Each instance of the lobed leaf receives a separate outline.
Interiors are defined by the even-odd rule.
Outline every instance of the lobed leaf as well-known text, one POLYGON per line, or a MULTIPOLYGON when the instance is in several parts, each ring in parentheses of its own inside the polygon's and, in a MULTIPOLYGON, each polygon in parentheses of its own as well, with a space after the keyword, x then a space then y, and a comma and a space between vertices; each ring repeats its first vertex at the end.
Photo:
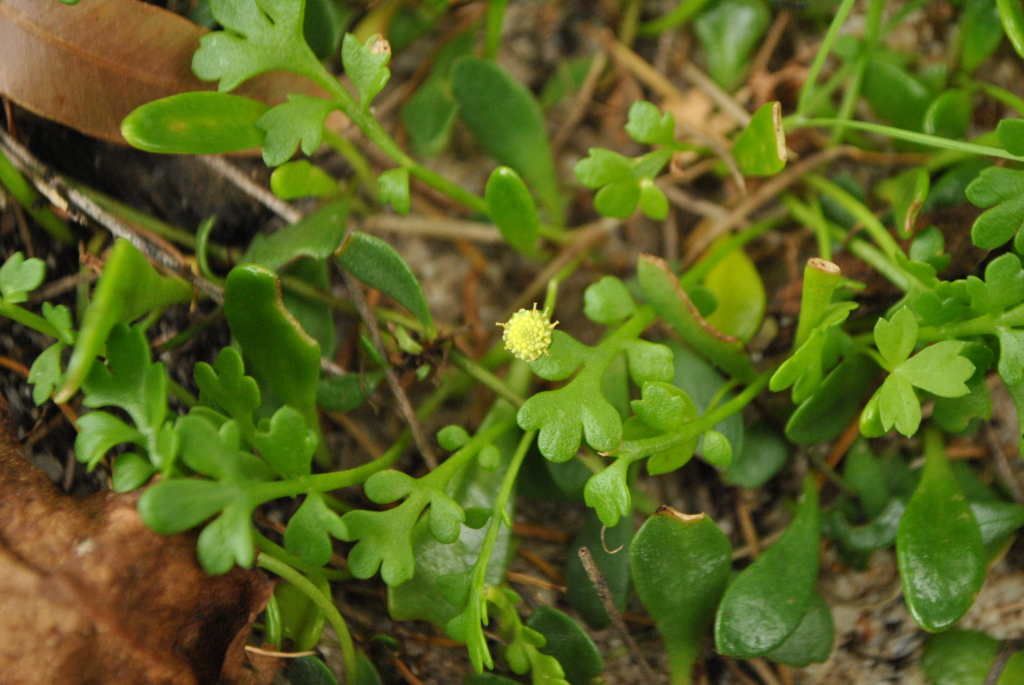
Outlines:
POLYGON ((271 167, 279 166, 288 161, 295 153, 299 145, 306 155, 313 155, 319 147, 322 139, 324 122, 330 112, 340 107, 337 101, 301 94, 289 94, 288 101, 265 111, 255 124, 256 128, 263 132, 265 136, 261 139, 264 162, 271 167))

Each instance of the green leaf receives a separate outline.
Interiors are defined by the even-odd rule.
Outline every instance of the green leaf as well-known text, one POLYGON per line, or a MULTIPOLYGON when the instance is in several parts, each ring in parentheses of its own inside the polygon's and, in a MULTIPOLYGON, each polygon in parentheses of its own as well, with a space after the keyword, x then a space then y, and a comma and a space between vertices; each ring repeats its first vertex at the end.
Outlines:
POLYGON ((27 382, 34 385, 32 393, 33 399, 37 406, 42 404, 48 399, 55 388, 59 385, 63 372, 61 368, 61 355, 65 346, 62 342, 57 342, 47 348, 37 356, 30 368, 27 382))
POLYGON ((874 330, 874 340, 883 359, 893 368, 897 367, 907 359, 913 351, 917 341, 918 325, 910 309, 903 306, 888 320, 880 317, 877 321, 874 330))
POLYGON ((971 361, 960 354, 964 346, 964 342, 950 340, 936 343, 924 349, 895 369, 894 374, 905 380, 909 383, 930 393, 944 397, 958 397, 968 394, 969 390, 965 383, 974 375, 975 367, 971 361))
POLYGON ((159 439, 167 412, 167 373, 162 363, 151 363, 148 344, 141 330, 119 324, 113 328, 107 342, 107 364, 94 363, 83 383, 85 394, 83 405, 94 408, 112 406, 123 409, 131 417, 136 429, 146 438, 141 444, 148 451, 151 462, 158 467, 168 467, 174 453, 161 448, 167 445, 159 439))
POLYGON ((753 368, 738 341, 723 335, 703 320, 679 283, 678 279, 663 260, 649 255, 640 255, 637 274, 642 289, 650 304, 661 317, 695 349, 730 375, 742 379, 750 379, 754 376, 753 368))
POLYGON ((505 239, 513 248, 527 255, 535 253, 538 228, 538 220, 536 208, 528 190, 519 175, 510 167, 499 167, 491 173, 485 188, 485 197, 491 217, 505 239))
POLYGON ((204 527, 197 540, 197 556, 201 566, 208 574, 217 575, 230 571, 236 563, 243 568, 251 568, 255 553, 253 531, 250 519, 253 507, 249 502, 243 500, 233 502, 225 507, 219 516, 204 527))
POLYGON ((641 420, 648 426, 662 432, 678 430, 682 424, 695 420, 698 416, 698 411, 692 399, 682 390, 668 383, 660 382, 647 382, 642 387, 642 399, 631 401, 632 409, 641 420))
POLYGON ((317 404, 322 408, 329 411, 348 412, 358 408, 373 391, 384 377, 382 370, 365 374, 348 374, 323 378, 319 381, 317 391, 317 404))
POLYGON ((460 115, 488 153, 501 163, 513 168, 537 191, 551 221, 559 224, 563 218, 563 203, 553 158, 549 145, 543 115, 533 95, 494 61, 468 56, 458 59, 452 68, 451 77, 453 94, 460 107, 460 115))
POLYGON ((993 249, 1001 246, 1013 238, 1024 222, 1024 172, 1000 167, 990 167, 981 171, 978 175, 966 188, 966 195, 973 204, 983 208, 989 208, 976 219, 971 230, 972 241, 981 249, 993 249))
POLYGON ((1003 30, 995 0, 966 0, 960 19, 961 45, 960 64, 963 71, 970 75, 997 49, 1003 38, 1003 30))
POLYGON ((631 543, 629 551, 633 580, 639 599, 656 623, 668 653, 673 682, 691 683, 692 667, 699 655, 701 643, 714 618, 716 607, 728 584, 731 567, 731 546, 727 538, 706 514, 686 515, 664 506, 645 522, 631 543))
POLYGON ((113 446, 124 443, 132 443, 145 447, 147 443, 146 436, 121 420, 106 412, 97 411, 87 413, 79 417, 78 424, 79 431, 75 441, 75 451, 77 460, 88 465, 90 472, 113 446))
POLYGON ((192 69, 201 80, 218 81, 218 89, 221 93, 230 91, 253 76, 277 69, 287 70, 313 78, 323 72, 318 59, 306 43, 303 32, 304 3, 293 0, 210 0, 210 8, 215 18, 225 30, 208 33, 200 38, 200 47, 193 56, 192 69))
POLYGON ((827 442, 837 437, 854 419, 860 411, 864 397, 874 384, 878 369, 873 359, 861 354, 854 354, 843 361, 827 376, 817 390, 798 407, 788 420, 785 431, 790 440, 801 445, 812 445, 827 442))
POLYGON ((829 606, 819 593, 815 591, 812 596, 809 608, 795 631, 780 645, 766 655, 770 660, 795 668, 804 668, 812 663, 823 663, 827 661, 832 651, 835 634, 833 618, 829 606))
POLYGON ((954 433, 961 433, 967 430, 974 419, 989 420, 992 416, 992 398, 983 377, 969 380, 967 384, 970 391, 967 395, 954 398, 941 397, 936 400, 933 410, 932 419, 944 430, 954 433))
POLYGON ((1019 155, 1024 154, 1024 119, 1002 119, 997 126, 997 134, 1000 142, 1004 149, 1013 154, 1019 155))
POLYGON ((325 60, 332 56, 336 51, 342 35, 344 25, 350 21, 355 10, 347 6, 340 6, 332 0, 307 0, 303 25, 303 31, 305 39, 319 60, 325 60))
POLYGON ((247 440, 257 431, 253 420, 253 413, 259 408, 261 401, 260 393, 256 380, 245 375, 242 355, 234 347, 223 347, 218 355, 213 366, 201 361, 197 363, 194 369, 194 379, 200 391, 199 400, 201 405, 213 408, 225 414, 237 422, 247 440))
POLYGON ((595 208, 604 216, 621 219, 629 218, 635 211, 642 197, 641 183, 635 178, 630 176, 610 183, 599 190, 594 199, 595 208))
POLYGON ((260 454, 282 478, 298 478, 310 475, 311 469, 311 458, 318 444, 318 437, 315 431, 306 427, 306 423, 301 413, 293 407, 285 405, 278 409, 271 418, 265 429, 252 434, 249 439, 260 454))
POLYGON ((966 291, 971 301, 971 311, 976 314, 998 314, 1020 303, 1024 298, 1024 269, 1022 269, 1020 260, 1014 253, 1006 253, 992 260, 986 267, 984 281, 972 275, 966 279, 966 291))
POLYGON ((112 488, 115 492, 130 492, 144 485, 158 471, 147 460, 135 453, 127 452, 116 457, 113 463, 112 488))
POLYGON ((567 598, 576 611, 591 628, 598 630, 611 625, 611 620, 586 572, 578 555, 580 547, 587 547, 591 554, 597 567, 608 582, 608 589, 616 605, 620 610, 624 609, 629 598, 630 582, 630 557, 626 547, 634 537, 634 525, 630 517, 623 517, 616 525, 606 528, 594 512, 589 512, 568 553, 565 570, 565 580, 567 588, 567 598))
POLYGON ((387 41, 378 34, 370 37, 362 45, 353 34, 345 34, 342 43, 342 59, 346 74, 352 82, 359 95, 360 103, 364 109, 368 109, 373 98, 383 89, 390 77, 390 71, 387 67, 391 54, 391 49, 387 41))
POLYGON ((818 570, 820 528, 817 491, 813 479, 809 477, 804 484, 804 496, 795 516, 783 535, 748 567, 729 587, 718 609, 715 625, 716 649, 722 654, 739 658, 762 656, 781 645, 796 630, 810 606, 818 570))
POLYGON ((245 495, 244 491, 236 485, 202 479, 170 479, 163 480, 144 491, 139 500, 138 511, 148 527, 158 533, 166 535, 182 532, 198 525, 222 510, 231 502, 245 495))
POLYGON ((943 91, 931 104, 926 111, 923 122, 924 133, 952 139, 963 139, 966 135, 973 116, 973 93, 963 88, 943 91))
POLYGON ((659 221, 664 219, 668 216, 669 206, 668 201, 662 190, 649 178, 645 178, 640 181, 640 196, 639 205, 644 214, 651 218, 659 221))
POLYGON ((316 152, 322 139, 324 122, 328 114, 339 107, 336 101, 300 94, 290 94, 287 102, 276 106, 262 115, 256 123, 257 127, 265 133, 265 137, 262 141, 264 162, 272 167, 281 165, 292 157, 300 145, 304 154, 311 155, 316 152))
POLYGON ((419 88, 402 109, 402 119, 413 148, 420 156, 431 157, 437 155, 447 147, 450 137, 452 127, 458 112, 458 106, 444 80, 437 78, 431 78, 419 88))
POLYGON ((725 436, 717 431, 711 430, 704 434, 701 448, 703 458, 711 464, 721 468, 726 468, 732 463, 733 455, 731 447, 725 436))
POLYGON ((596 323, 608 325, 616 323, 632 315, 636 308, 635 300, 624 283, 619 279, 612 276, 604 276, 598 281, 588 286, 584 293, 584 313, 588 318, 596 323))
POLYGON ((433 339, 436 334, 436 329, 421 287, 412 272, 398 253, 383 240, 355 230, 336 252, 338 263, 359 281, 384 293, 409 310, 425 328, 428 339, 433 339))
POLYGON ((324 260, 337 250, 344 236, 350 203, 348 199, 342 198, 329 203, 295 223, 287 226, 269 235, 257 233, 239 264, 255 264, 275 271, 303 257, 324 260))
POLYGON ((270 182, 271 190, 280 198, 286 200, 308 197, 333 197, 340 192, 338 181, 319 167, 312 164, 306 160, 297 160, 285 164, 275 169, 271 175, 270 182))
POLYGON ((978 524, 958 486, 947 461, 941 438, 937 433, 931 432, 925 434, 925 467, 918 487, 907 506, 899 526, 896 545, 897 557, 905 598, 911 614, 920 626, 932 632, 945 629, 960 619, 970 607, 984 580, 986 567, 984 546, 978 524))
POLYGON ((771 13, 761 0, 718 0, 693 19, 693 30, 704 53, 709 74, 719 85, 730 91, 735 88, 743 74, 753 50, 759 43, 771 20, 771 13))
POLYGON ((785 135, 781 120, 781 105, 778 101, 765 103, 755 112, 746 128, 736 139, 733 148, 733 154, 740 169, 744 175, 754 177, 770 176, 779 173, 785 166, 787 159, 785 135))
POLYGON ((177 303, 191 301, 193 294, 191 286, 181 279, 161 276, 138 250, 126 240, 118 238, 108 256, 102 274, 93 291, 93 297, 83 317, 79 335, 69 362, 63 385, 54 396, 56 402, 67 402, 78 388, 102 349, 107 337, 116 324, 130 322, 151 311, 177 303))
POLYGON ((767 300, 764 284, 756 267, 744 250, 740 248, 732 251, 707 273, 702 284, 715 295, 718 305, 714 312, 705 317, 706 322, 725 335, 737 338, 745 343, 749 342, 760 328, 766 308, 767 300))
POLYGON ((590 685, 592 680, 603 672, 604 664, 600 652, 589 635, 572 618, 552 607, 542 605, 536 608, 525 623, 527 627, 543 635, 546 643, 539 648, 540 653, 554 657, 562 667, 565 680, 571 685, 590 685))
POLYGON ((330 559, 333 552, 330 536, 341 539, 345 537, 345 528, 339 516, 326 506, 321 493, 311 492, 290 520, 284 535, 284 545, 287 550, 298 556, 307 563, 315 567, 324 566, 330 559))
POLYGON ((900 498, 892 497, 874 519, 861 525, 850 525, 837 508, 824 512, 822 522, 825 536, 840 541, 845 548, 857 552, 872 552, 892 545, 896 540, 899 525, 906 505, 900 498))
POLYGON ((589 148, 587 157, 577 163, 574 168, 574 173, 583 185, 591 189, 597 189, 626 177, 631 173, 633 166, 633 160, 613 151, 601 148, 589 148))
POLYGON ((625 129, 626 133, 636 142, 650 145, 659 144, 669 145, 675 142, 675 119, 672 112, 661 113, 657 106, 647 100, 637 100, 630 108, 625 129))
POLYGON ((869 61, 865 74, 862 92, 878 117, 899 128, 915 131, 921 131, 926 110, 929 106, 932 98, 931 94, 923 83, 899 66, 883 59, 875 58, 869 61))
POLYGON ((0 267, 0 295, 6 304, 16 304, 26 301, 29 293, 41 284, 45 276, 45 263, 38 258, 25 259, 21 252, 14 252, 0 267))
POLYGON ((999 651, 999 641, 984 633, 968 630, 953 629, 928 636, 921 658, 921 665, 931 685, 983 685, 990 669, 999 651))
POLYGON ((322 660, 313 655, 308 655, 301 657, 289 659, 287 663, 287 675, 290 685, 338 685, 337 681, 332 672, 322 660))
MULTIPOLYGON (((916 167, 877 185, 877 193, 892 204, 895 215, 895 223, 898 235, 903 238, 913 235, 917 217, 929 193, 930 187, 930 177, 925 167, 916 167)), ((933 240, 936 232, 940 241, 944 242, 941 232, 927 229, 916 236, 911 246, 910 256, 912 260, 925 261, 936 253, 932 248, 934 243, 917 242, 921 240, 933 240), (925 244, 927 251, 922 255, 922 248, 925 244)), ((942 247, 941 243, 937 251, 941 255, 942 247)), ((936 266, 937 271, 941 270, 936 266)))
POLYGON ((723 474, 723 480, 730 485, 736 485, 752 490, 760 487, 769 480, 782 468, 789 456, 789 447, 785 440, 763 420, 759 420, 745 429, 742 450, 738 453, 733 452, 734 458, 723 474))
POLYGON ((214 92, 199 91, 182 93, 150 102, 135 109, 122 121, 121 132, 126 141, 134 147, 150 152, 172 154, 217 154, 257 148, 264 144, 264 129, 257 124, 269 109, 268 105, 249 98, 214 92))
POLYGON ((1012 0, 997 0, 997 6, 1004 30, 1015 50, 1020 56, 1024 58, 1024 8, 1012 0))
POLYGON ((246 360, 281 401, 292 406, 302 414, 307 428, 314 430, 319 436, 319 421, 316 405, 316 393, 320 370, 320 345, 308 336, 284 307, 281 298, 279 279, 274 272, 255 264, 235 266, 226 279, 224 299, 225 315, 233 335, 241 346, 246 360))
POLYGON ((399 214, 406 215, 410 209, 410 197, 409 174, 408 170, 404 168, 395 168, 381 173, 378 179, 378 186, 381 202, 391 202, 393 207, 399 214))

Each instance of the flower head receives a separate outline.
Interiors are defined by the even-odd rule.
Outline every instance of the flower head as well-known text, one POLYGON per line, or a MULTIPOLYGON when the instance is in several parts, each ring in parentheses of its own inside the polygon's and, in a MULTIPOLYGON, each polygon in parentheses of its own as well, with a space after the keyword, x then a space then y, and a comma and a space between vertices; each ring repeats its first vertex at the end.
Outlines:
POLYGON ((552 331, 558 322, 551 323, 547 311, 538 311, 535 304, 532 310, 521 309, 513 315, 507 323, 497 323, 504 328, 503 339, 505 343, 505 348, 515 356, 527 362, 535 361, 547 353, 552 341, 552 331))

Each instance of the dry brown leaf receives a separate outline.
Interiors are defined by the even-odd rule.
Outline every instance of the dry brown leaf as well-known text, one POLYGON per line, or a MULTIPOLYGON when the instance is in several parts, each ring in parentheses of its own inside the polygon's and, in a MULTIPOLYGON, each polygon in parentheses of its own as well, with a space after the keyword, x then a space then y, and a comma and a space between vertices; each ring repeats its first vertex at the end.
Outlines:
POLYGON ((250 685, 269 682, 276 667, 256 669, 248 660, 244 647, 251 624, 271 596, 272 586, 262 572, 237 569, 220 576, 207 576, 195 559, 195 537, 190 535, 161 536, 147 529, 136 512, 136 496, 102 492, 81 500, 58 492, 43 473, 27 462, 7 422, 0 416, 0 680, 6 685, 95 685, 109 683, 132 685, 203 685, 216 682, 250 685))
MULTIPOLYGON (((147 102, 183 92, 214 89, 216 85, 201 81, 191 72, 191 60, 204 29, 167 10, 135 0, 83 0, 71 7, 57 0, 0 0, 0 93, 31 112, 95 137, 124 144, 119 124, 130 111, 147 102)), ((312 82, 291 73, 275 72, 258 76, 234 92, 275 105, 283 101, 288 93, 324 94, 312 82)))

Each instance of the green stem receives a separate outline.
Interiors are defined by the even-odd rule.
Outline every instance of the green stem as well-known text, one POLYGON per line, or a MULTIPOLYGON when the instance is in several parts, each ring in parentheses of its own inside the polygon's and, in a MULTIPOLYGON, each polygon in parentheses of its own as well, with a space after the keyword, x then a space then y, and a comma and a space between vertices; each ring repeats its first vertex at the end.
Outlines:
POLYGON ((461 203, 476 212, 489 216, 489 209, 485 200, 439 174, 418 163, 406 154, 368 110, 363 108, 343 85, 318 62, 319 71, 309 75, 335 98, 343 113, 383 152, 421 181, 461 203))
POLYGON ((703 434, 728 417, 740 411, 756 397, 767 385, 775 370, 774 367, 761 373, 740 393, 713 411, 707 412, 696 420, 683 426, 679 431, 652 438, 629 441, 625 441, 610 455, 622 459, 628 459, 630 463, 677 446, 703 434))
POLYGON ((64 222, 52 211, 48 205, 40 203, 42 196, 25 178, 0 150, 0 182, 29 215, 53 237, 60 242, 67 244, 74 244, 74 238, 64 222))
POLYGON ((709 0, 680 0, 679 4, 672 10, 666 14, 653 20, 642 23, 638 29, 639 34, 646 36, 655 35, 683 24, 707 5, 709 0))
POLYGON ((351 573, 339 570, 312 566, 267 538, 255 530, 253 532, 257 547, 261 552, 276 558, 312 578, 336 581, 347 581, 353 578, 351 573))
POLYGON ((487 4, 486 27, 486 34, 484 52, 484 56, 489 59, 494 59, 497 55, 500 44, 503 22, 508 0, 489 0, 487 4))
POLYGON ((355 648, 350 633, 344 620, 331 598, 325 596, 310 580, 286 563, 270 555, 262 553, 257 558, 257 565, 279 576, 293 585, 304 594, 323 612, 334 628, 339 640, 345 667, 346 682, 355 682, 357 670, 357 660, 355 648))
POLYGON ((45 319, 21 307, 0 300, 0 315, 11 319, 38 332, 71 345, 74 342, 65 338, 58 329, 45 319))
POLYGON ((800 311, 797 330, 793 345, 794 352, 806 342, 811 333, 821 321, 832 301, 832 297, 841 277, 841 270, 834 263, 818 259, 810 259, 805 267, 800 311))
MULTIPOLYGON (((988 156, 1020 162, 1024 162, 1024 156, 1014 155, 1000 148, 940 137, 873 123, 852 120, 843 123, 849 128, 888 136, 894 138, 931 147, 954 150, 977 155, 988 156)), ((836 119, 826 118, 812 118, 808 119, 792 118, 787 121, 787 130, 811 127, 831 127, 840 122, 836 119)))
POLYGON ((877 43, 883 10, 885 5, 885 0, 870 0, 866 21, 865 38, 855 62, 853 75, 849 85, 844 93, 842 102, 836 118, 841 122, 835 125, 831 139, 833 144, 838 144, 842 139, 846 122, 851 119, 861 90, 868 63, 877 43))
POLYGON ((825 61, 832 49, 842 26, 855 4, 855 0, 843 0, 835 16, 808 72, 807 77, 801 90, 797 108, 797 114, 802 115, 806 114, 809 98, 825 61))
POLYGON ((896 241, 877 217, 862 203, 844 189, 832 182, 816 174, 808 174, 803 179, 806 184, 830 196, 857 219, 879 247, 892 259, 898 254, 902 254, 902 250, 896 241))
POLYGON ((831 261, 832 255, 831 238, 827 221, 824 216, 809 205, 802 202, 789 192, 781 197, 783 203, 793 216, 800 222, 809 227, 814 231, 818 248, 819 256, 823 259, 831 261))
POLYGON ((879 250, 866 241, 853 238, 848 244, 849 251, 881 274, 885 278, 905 292, 909 290, 911 281, 910 277, 879 250))
POLYGON ((188 390, 183 387, 168 376, 167 381, 167 388, 170 395, 178 399, 184 405, 190 409, 198 404, 196 398, 191 395, 188 390))
POLYGON ((517 393, 512 390, 498 377, 461 353, 453 350, 449 355, 449 359, 455 366, 486 387, 518 408, 526 401, 517 393))

